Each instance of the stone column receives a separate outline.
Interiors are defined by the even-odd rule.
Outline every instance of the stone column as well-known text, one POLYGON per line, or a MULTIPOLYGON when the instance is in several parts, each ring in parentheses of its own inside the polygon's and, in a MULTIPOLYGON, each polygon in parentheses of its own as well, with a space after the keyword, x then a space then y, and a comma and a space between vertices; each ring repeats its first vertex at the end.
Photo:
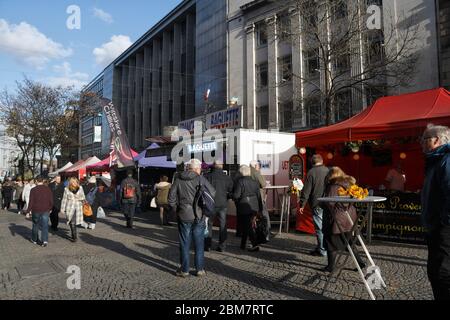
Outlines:
POLYGON ((135 125, 134 120, 134 113, 135 91, 135 84, 136 62, 136 58, 129 58, 129 64, 128 87, 128 102, 127 115, 128 129, 127 133, 130 144, 130 146, 134 147, 134 134, 135 130, 134 125, 135 125))
POLYGON ((152 66, 151 63, 151 49, 149 45, 146 45, 144 49, 144 68, 143 73, 144 79, 143 106, 142 104, 143 112, 143 138, 145 139, 151 135, 150 129, 151 121, 150 117, 151 97, 151 70, 152 66))
POLYGON ((174 23, 174 36, 173 59, 173 120, 174 124, 178 124, 181 120, 181 102, 180 98, 181 94, 181 27, 179 23, 174 23))
POLYGON ((298 129, 306 127, 306 113, 304 103, 302 103, 304 92, 304 81, 300 78, 305 76, 303 62, 304 60, 302 48, 302 42, 301 31, 302 33, 301 18, 299 12, 295 9, 289 11, 291 25, 291 29, 294 30, 292 41, 292 68, 293 76, 292 80, 293 86, 293 129, 298 129))
POLYGON ((159 106, 160 102, 159 74, 160 74, 159 70, 160 64, 160 39, 154 39, 153 42, 152 67, 152 80, 151 111, 152 109, 151 116, 151 135, 155 136, 159 135, 160 123, 160 110, 159 106))
POLYGON ((122 68, 122 76, 120 88, 121 95, 120 96, 120 112, 121 118, 125 131, 128 132, 128 119, 127 115, 128 105, 128 80, 129 68, 127 63, 124 63, 121 68, 122 68))
POLYGON ((143 86, 143 75, 144 57, 143 53, 136 53, 136 63, 135 82, 136 90, 134 108, 134 128, 135 132, 134 137, 134 147, 139 148, 143 145, 142 120, 142 104, 143 94, 142 90, 143 86))
POLYGON ((276 16, 274 16, 266 19, 268 39, 268 98, 269 104, 268 108, 269 118, 269 129, 279 129, 280 123, 279 124, 278 97, 278 40, 276 36, 277 32, 276 16))
POLYGON ((195 85, 194 81, 195 51, 194 47, 195 35, 195 16, 188 13, 186 16, 186 92, 186 117, 189 118, 194 117, 195 113, 195 85))
POLYGON ((164 31, 163 36, 162 64, 162 90, 161 95, 162 93, 161 106, 161 130, 168 125, 169 119, 169 113, 173 111, 169 109, 169 92, 170 70, 169 60, 170 56, 170 39, 171 35, 169 31, 164 31))
POLYGON ((256 88, 255 79, 256 75, 255 64, 255 28, 254 24, 246 27, 246 63, 247 67, 246 78, 246 84, 247 88, 246 92, 247 96, 247 103, 245 107, 246 109, 244 112, 245 118, 246 128, 251 129, 256 129, 256 97, 255 92, 256 88))

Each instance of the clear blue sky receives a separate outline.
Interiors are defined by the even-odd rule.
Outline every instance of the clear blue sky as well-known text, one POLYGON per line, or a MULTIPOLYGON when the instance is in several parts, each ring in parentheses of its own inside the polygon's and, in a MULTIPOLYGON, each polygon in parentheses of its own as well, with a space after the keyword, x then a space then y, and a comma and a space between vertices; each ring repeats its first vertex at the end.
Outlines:
POLYGON ((15 80, 22 80, 24 75, 32 79, 51 84, 73 84, 80 86, 87 83, 94 77, 117 55, 128 45, 135 41, 163 17, 178 5, 183 0, 131 0, 125 1, 113 0, 0 0, 0 90, 7 88, 12 91, 15 87, 15 80), (81 16, 81 28, 77 30, 69 30, 65 24, 71 14, 65 12, 70 5, 76 5, 80 8, 81 16))

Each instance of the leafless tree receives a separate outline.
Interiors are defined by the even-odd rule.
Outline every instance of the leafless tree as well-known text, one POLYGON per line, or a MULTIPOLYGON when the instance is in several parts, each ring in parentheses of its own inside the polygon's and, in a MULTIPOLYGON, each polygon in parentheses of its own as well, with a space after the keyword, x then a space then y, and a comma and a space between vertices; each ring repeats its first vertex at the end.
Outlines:
MULTIPOLYGON (((301 47, 304 67, 301 73, 293 72, 292 77, 298 79, 306 89, 299 103, 306 104, 310 101, 318 100, 322 108, 326 126, 335 122, 339 107, 351 103, 347 98, 349 91, 360 96, 360 101, 366 100, 368 104, 373 102, 371 98, 385 95, 387 86, 391 89, 410 86, 419 57, 418 51, 419 25, 413 15, 407 18, 403 17, 397 19, 385 16, 380 28, 374 28, 371 19, 376 19, 377 12, 368 12, 368 1, 358 0, 288 0, 282 1, 290 12, 298 17, 298 25, 294 26, 281 20, 278 22, 277 36, 290 41, 294 47, 301 47)), ((350 110, 346 117, 353 115, 350 110)))

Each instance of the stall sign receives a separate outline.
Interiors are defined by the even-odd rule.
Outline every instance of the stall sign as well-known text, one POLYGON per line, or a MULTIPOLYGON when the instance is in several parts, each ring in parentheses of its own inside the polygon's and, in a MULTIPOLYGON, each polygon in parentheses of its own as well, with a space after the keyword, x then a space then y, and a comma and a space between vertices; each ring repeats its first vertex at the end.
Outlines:
POLYGON ((195 121, 198 121, 203 122, 203 117, 202 116, 194 118, 179 122, 178 124, 178 128, 180 129, 184 129, 190 132, 193 132, 194 130, 195 121))
POLYGON ((241 127, 241 107, 233 107, 227 109, 212 113, 206 116, 206 129, 232 129, 241 127))
POLYGON ((416 193, 402 193, 398 192, 389 194, 376 192, 375 195, 387 197, 386 201, 374 204, 373 208, 372 231, 373 238, 383 240, 399 242, 418 243, 423 244, 425 241, 425 235, 426 231, 421 222, 421 208, 420 195, 416 193))
POLYGON ((188 153, 201 153, 206 152, 213 151, 217 150, 217 142, 214 141, 212 141, 207 142, 199 143, 187 145, 188 151, 188 153))
POLYGON ((293 181, 294 177, 298 177, 299 179, 303 179, 304 177, 304 167, 303 158, 298 155, 294 155, 290 157, 289 162, 289 179, 293 181))

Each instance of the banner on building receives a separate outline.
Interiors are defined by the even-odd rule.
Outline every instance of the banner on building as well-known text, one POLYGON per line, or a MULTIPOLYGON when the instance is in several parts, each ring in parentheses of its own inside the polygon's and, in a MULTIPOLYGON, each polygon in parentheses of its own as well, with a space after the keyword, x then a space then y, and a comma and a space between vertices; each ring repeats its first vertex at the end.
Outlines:
POLYGON ((94 140, 93 142, 95 143, 100 142, 102 141, 101 132, 102 127, 100 126, 94 126, 94 140))
POLYGON ((103 108, 104 113, 107 119, 108 123, 111 133, 111 142, 110 163, 110 167, 115 166, 118 168, 134 167, 135 165, 132 154, 126 134, 123 128, 122 122, 119 115, 117 109, 112 102, 108 102, 103 108))

